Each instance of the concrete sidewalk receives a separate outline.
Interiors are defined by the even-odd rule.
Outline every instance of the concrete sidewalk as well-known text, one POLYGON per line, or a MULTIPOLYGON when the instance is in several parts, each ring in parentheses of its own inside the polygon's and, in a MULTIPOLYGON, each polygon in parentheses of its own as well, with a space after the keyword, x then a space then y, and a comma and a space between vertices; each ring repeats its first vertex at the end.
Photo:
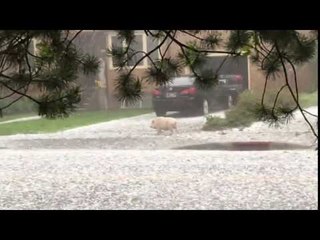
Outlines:
POLYGON ((22 121, 33 120, 39 119, 42 117, 38 116, 34 116, 32 117, 28 117, 15 119, 6 121, 0 122, 0 124, 4 124, 9 123, 22 121))

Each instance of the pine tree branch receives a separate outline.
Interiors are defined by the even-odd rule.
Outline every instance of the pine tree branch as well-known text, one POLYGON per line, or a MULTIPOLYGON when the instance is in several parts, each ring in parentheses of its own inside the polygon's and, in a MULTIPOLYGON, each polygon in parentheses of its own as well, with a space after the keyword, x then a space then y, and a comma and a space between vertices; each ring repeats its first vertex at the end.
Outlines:
POLYGON ((23 97, 25 96, 21 95, 18 97, 18 98, 10 102, 10 103, 3 107, 0 107, 0 112, 3 112, 1 111, 9 107, 14 104, 14 103, 18 101, 23 97))
POLYGON ((169 33, 171 32, 165 32, 168 34, 169 38, 173 40, 178 46, 182 46, 187 49, 194 51, 198 53, 220 53, 232 55, 238 56, 241 54, 233 51, 218 51, 216 50, 196 49, 189 46, 188 46, 175 38, 169 33))
POLYGON ((196 77, 200 78, 199 74, 197 74, 191 63, 189 58, 186 53, 184 49, 185 48, 195 52, 202 53, 209 53, 207 52, 214 53, 223 53, 227 54, 223 61, 222 61, 220 65, 216 71, 216 75, 218 73, 229 56, 229 55, 233 55, 238 56, 241 54, 237 53, 228 51, 222 51, 204 50, 200 50, 192 48, 182 43, 172 36, 169 34, 170 39, 176 43, 180 48, 184 56, 188 62, 191 70, 196 77))
MULTIPOLYGON (((12 91, 9 95, 2 97, 0 97, 0 100, 3 99, 9 98, 10 97, 15 94, 16 94, 16 93, 12 91)), ((22 86, 21 87, 17 89, 17 91, 21 90, 21 89, 26 87, 26 85, 22 86)))
POLYGON ((258 37, 260 41, 258 42, 261 43, 257 45, 259 46, 261 50, 265 51, 266 54, 267 52, 268 54, 269 50, 264 43, 264 42, 261 36, 259 35, 258 37))
POLYGON ((79 30, 73 37, 69 42, 67 46, 66 47, 66 51, 67 51, 72 43, 75 39, 83 30, 79 30))
MULTIPOLYGON (((271 54, 275 47, 275 45, 273 45, 271 49, 267 54, 268 55, 265 55, 261 63, 261 68, 264 69, 264 63, 266 59, 269 59, 270 54, 271 54)), ((275 60, 273 64, 275 64, 276 61, 275 60)))
POLYGON ((66 35, 63 41, 65 43, 69 36, 70 31, 68 30, 66 30, 66 35))
MULTIPOLYGON (((266 91, 267 84, 270 76, 271 72, 268 72, 266 75, 264 87, 262 95, 261 104, 263 107, 264 105, 264 99, 266 91)), ((277 59, 275 59, 272 64, 272 66, 279 60, 277 59)), ((261 69, 264 70, 264 67, 262 62, 261 65, 261 69)), ((264 60, 267 58, 265 57, 263 60, 264 60)))
MULTIPOLYGON (((28 55, 27 51, 25 54, 25 58, 29 73, 29 81, 28 86, 32 81, 32 70, 31 66, 29 62, 28 55)), ((30 43, 30 41, 26 43, 28 44, 24 47, 26 47, 26 50, 30 43)))
MULTIPOLYGON (((123 64, 127 64, 133 57, 134 56, 139 53, 144 53, 142 54, 147 55, 146 57, 149 59, 154 66, 154 67, 158 68, 157 67, 155 63, 149 54, 148 56, 147 54, 145 51, 137 51, 133 53, 130 57, 131 58, 127 58, 123 63, 123 64)), ((127 67, 129 66, 124 66, 124 68, 127 67)))
POLYGON ((1 69, 5 66, 7 55, 3 55, 1 56, 0 54, 1 58, 2 56, 0 64, 0 68, 1 72, 0 70, 1 73, 6 71, 6 69, 1 69))
POLYGON ((205 41, 207 40, 198 36, 196 36, 196 35, 184 30, 179 30, 179 31, 188 35, 192 37, 201 41, 205 41))
POLYGON ((68 94, 66 95, 65 95, 61 97, 57 98, 47 102, 48 103, 53 103, 59 101, 68 97, 69 97, 69 94, 68 94))
POLYGON ((28 50, 25 51, 31 56, 38 59, 43 60, 43 58, 39 56, 35 55, 28 50))
POLYGON ((285 87, 287 87, 287 84, 284 84, 278 91, 276 95, 276 98, 275 98, 272 110, 272 115, 274 115, 274 111, 276 106, 276 104, 278 100, 278 98, 280 94, 285 87))
POLYGON ((304 112, 314 117, 318 118, 318 115, 313 114, 308 111, 304 109, 303 108, 303 112, 304 112))
MULTIPOLYGON (((17 90, 14 91, 14 90, 7 87, 9 89, 12 91, 12 94, 9 95, 11 96, 16 93, 20 94, 20 96, 16 99, 12 101, 8 104, 5 106, 0 108, 0 112, 1 111, 9 107, 18 101, 23 97, 27 97, 32 100, 34 99, 27 95, 26 94, 27 90, 28 92, 29 86, 32 80, 32 76, 31 67, 29 63, 27 52, 25 55, 26 61, 29 71, 29 80, 27 84, 19 88, 17 92, 17 90), (24 92, 19 92, 20 89, 24 88, 25 88, 24 92)), ((34 102, 38 103, 37 101, 34 102)))
POLYGON ((38 104, 40 104, 40 102, 32 97, 26 94, 16 90, 12 88, 5 83, 4 82, 0 82, 3 86, 7 88, 13 92, 18 93, 16 94, 22 95, 37 103, 38 104))
MULTIPOLYGON (((173 41, 172 39, 166 48, 164 52, 163 56, 165 56, 168 50, 173 42, 173 41)), ((175 37, 177 32, 176 30, 173 35, 173 37, 175 37)), ((163 59, 163 58, 162 57, 162 59, 163 59)))
MULTIPOLYGON (((149 34, 153 37, 155 37, 150 33, 153 33, 149 30, 145 30, 146 35, 148 38, 149 34)), ((159 50, 159 51, 161 59, 162 61, 164 58, 165 54, 162 54, 161 49, 160 47, 159 50)))
POLYGON ((296 91, 296 94, 297 102, 299 102, 299 94, 298 90, 297 75, 296 70, 294 65, 290 59, 284 56, 283 57, 291 66, 293 70, 294 75, 294 79, 296 91))
POLYGON ((269 79, 269 75, 271 74, 267 73, 265 80, 265 82, 262 95, 261 102, 261 106, 264 106, 264 101, 266 90, 267 84, 269 79))
POLYGON ((179 45, 180 48, 182 53, 186 59, 188 64, 189 65, 192 72, 195 76, 195 77, 200 78, 200 76, 198 75, 193 67, 189 58, 185 51, 183 46, 179 45))
POLYGON ((147 57, 151 55, 154 52, 160 48, 165 42, 168 37, 168 33, 160 43, 158 46, 157 46, 152 50, 138 60, 135 64, 130 70, 127 75, 130 76, 131 74, 134 70, 139 64, 141 62, 147 57))
MULTIPOLYGON (((15 94, 16 93, 12 92, 10 94, 3 97, 0 97, 0 100, 8 98, 15 94)), ((17 90, 19 90, 23 88, 24 87, 19 87, 21 88, 17 90)))
POLYGON ((223 61, 222 61, 217 69, 216 74, 218 74, 218 73, 226 61, 228 59, 229 55, 226 55, 223 61))
POLYGON ((281 64, 285 75, 285 80, 288 86, 288 88, 290 92, 292 97, 297 105, 298 109, 299 107, 300 112, 305 120, 309 126, 312 132, 317 139, 318 137, 318 136, 314 129, 312 125, 306 117, 304 113, 303 109, 300 104, 297 100, 295 94, 294 94, 292 89, 290 85, 289 84, 287 70, 284 62, 283 57, 278 46, 277 42, 275 42, 275 46, 280 59, 281 64))
POLYGON ((165 59, 164 58, 164 54, 162 54, 161 49, 160 47, 159 50, 161 60, 165 59))
POLYGON ((153 37, 157 38, 158 36, 155 34, 150 31, 152 30, 146 30, 148 33, 149 34, 153 37))
POLYGON ((21 40, 22 40, 22 36, 26 34, 28 32, 24 32, 18 35, 10 41, 1 46, 0 45, 0 49, 5 46, 8 45, 13 44, 12 48, 13 47, 17 46, 14 44, 16 44, 21 40), (15 43, 16 41, 17 43, 15 43))
MULTIPOLYGON (((3 74, 5 73, 0 73, 0 77, 7 78, 5 79, 12 80, 12 78, 7 75, 3 74)), ((1 80, 0 83, 2 82, 1 80)))

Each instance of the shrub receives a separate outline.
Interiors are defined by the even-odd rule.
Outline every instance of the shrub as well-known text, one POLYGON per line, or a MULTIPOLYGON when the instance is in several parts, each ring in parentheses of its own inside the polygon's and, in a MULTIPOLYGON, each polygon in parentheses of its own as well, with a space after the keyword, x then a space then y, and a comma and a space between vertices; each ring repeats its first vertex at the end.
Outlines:
MULTIPOLYGON (((219 130, 227 128, 242 127, 248 127, 254 122, 261 120, 258 113, 257 109, 261 106, 261 101, 262 93, 253 93, 248 90, 240 94, 238 103, 227 111, 224 118, 217 117, 213 116, 208 116, 205 124, 202 130, 212 131, 219 130)), ((276 107, 286 107, 293 108, 295 105, 294 101, 291 96, 290 93, 287 89, 284 89, 279 96, 276 107)), ((304 93, 300 95, 300 101, 301 105, 305 107, 315 105, 317 104, 317 92, 310 94, 304 93)), ((265 96, 264 103, 267 109, 271 109, 273 107, 274 101, 276 97, 277 91, 273 91, 271 92, 267 92, 265 96)))
POLYGON ((236 106, 232 107, 231 109, 226 112, 226 117, 222 118, 213 116, 208 116, 207 121, 202 130, 220 130, 222 129, 242 126, 251 126, 249 125, 257 119, 254 114, 254 110, 258 103, 258 97, 257 97, 249 91, 245 91, 239 96, 239 100, 236 106))

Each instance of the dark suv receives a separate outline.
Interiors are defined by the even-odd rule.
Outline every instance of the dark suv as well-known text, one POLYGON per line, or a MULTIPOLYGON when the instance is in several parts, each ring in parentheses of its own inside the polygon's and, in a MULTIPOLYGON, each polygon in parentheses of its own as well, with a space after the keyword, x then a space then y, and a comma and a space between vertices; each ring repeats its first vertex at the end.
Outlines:
POLYGON ((164 116, 168 111, 191 112, 206 115, 217 106, 224 108, 228 108, 236 103, 239 93, 243 91, 243 77, 240 75, 228 74, 230 75, 218 75, 218 84, 209 90, 201 90, 196 87, 194 83, 196 79, 192 76, 185 76, 175 77, 171 79, 170 83, 165 86, 154 89, 152 93, 152 99, 154 110, 157 116, 164 116))

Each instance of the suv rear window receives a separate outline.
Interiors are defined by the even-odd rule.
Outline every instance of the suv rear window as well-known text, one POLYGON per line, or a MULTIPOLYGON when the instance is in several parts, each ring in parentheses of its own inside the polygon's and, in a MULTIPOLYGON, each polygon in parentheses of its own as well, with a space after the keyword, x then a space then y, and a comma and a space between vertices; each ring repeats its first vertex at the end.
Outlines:
POLYGON ((171 80, 169 85, 172 86, 177 86, 192 85, 194 82, 195 78, 193 77, 176 77, 171 80))
POLYGON ((234 78, 240 75, 232 74, 226 74, 224 75, 219 75, 218 77, 219 79, 224 78, 231 79, 229 78, 234 78))

